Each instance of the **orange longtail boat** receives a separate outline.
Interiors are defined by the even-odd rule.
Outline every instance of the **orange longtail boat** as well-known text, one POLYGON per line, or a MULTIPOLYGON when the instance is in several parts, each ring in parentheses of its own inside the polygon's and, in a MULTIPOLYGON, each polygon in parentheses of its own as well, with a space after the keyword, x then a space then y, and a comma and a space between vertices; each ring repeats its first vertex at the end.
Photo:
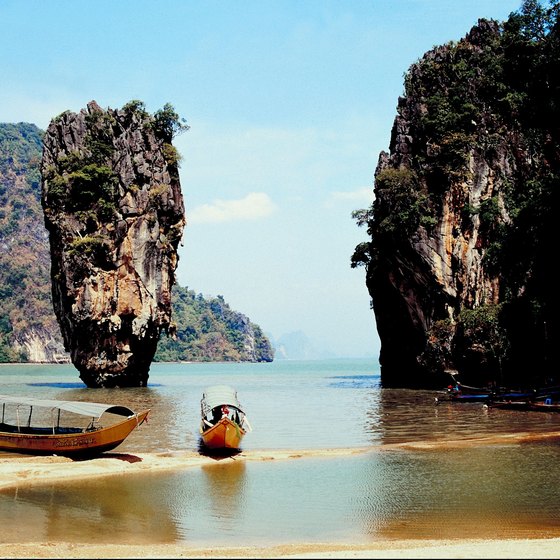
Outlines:
POLYGON ((122 443, 132 431, 146 421, 150 409, 136 413, 126 406, 99 403, 29 398, 0 395, 1 414, 0 431, 0 451, 5 451, 37 455, 57 455, 75 457, 94 456, 113 449, 122 443), (98 424, 103 414, 124 418, 104 427, 98 424), (81 427, 76 426, 78 417, 89 417, 89 423, 84 421, 85 426, 81 427), (61 420, 62 413, 68 417, 67 421, 61 420), (70 417, 74 423, 68 425, 70 417))
POLYGON ((201 419, 200 432, 203 444, 207 448, 215 450, 235 450, 240 448, 241 441, 245 434, 252 430, 251 426, 238 399, 236 390, 226 385, 215 385, 206 389, 201 400, 201 419))

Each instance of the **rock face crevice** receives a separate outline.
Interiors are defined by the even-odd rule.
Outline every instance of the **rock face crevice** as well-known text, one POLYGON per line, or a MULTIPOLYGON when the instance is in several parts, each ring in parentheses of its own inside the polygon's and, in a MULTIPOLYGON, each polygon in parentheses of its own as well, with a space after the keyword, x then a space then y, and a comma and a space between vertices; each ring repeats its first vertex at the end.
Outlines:
POLYGON ((158 127, 158 121, 137 103, 128 104, 120 110, 103 109, 94 100, 78 113, 67 112, 52 120, 45 134, 41 166, 43 210, 50 243, 53 304, 67 350, 83 381, 90 387, 145 386, 161 332, 168 329, 171 321, 171 294, 178 258, 177 251, 186 221, 178 171, 178 158, 168 129, 158 127))

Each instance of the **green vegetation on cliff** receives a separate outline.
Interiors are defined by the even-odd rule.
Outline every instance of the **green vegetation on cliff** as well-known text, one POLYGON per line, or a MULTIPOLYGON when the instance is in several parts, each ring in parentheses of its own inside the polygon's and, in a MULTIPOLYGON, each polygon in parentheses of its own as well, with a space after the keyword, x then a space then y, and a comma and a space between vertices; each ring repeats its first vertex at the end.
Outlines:
MULTIPOLYGON (((503 22, 480 20, 463 40, 432 49, 410 68, 405 77, 405 93, 398 103, 400 121, 396 120, 391 145, 395 152, 385 157, 376 174, 376 199, 370 208, 353 213, 358 225, 366 225, 371 241, 358 245, 351 259, 351 267, 366 265, 369 292, 393 289, 398 285, 393 276, 402 272, 401 294, 391 304, 394 313, 407 314, 403 301, 411 302, 413 287, 425 315, 419 322, 409 321, 410 330, 405 333, 395 316, 384 321, 388 292, 378 296, 378 326, 382 340, 382 364, 392 362, 394 379, 406 369, 411 383, 449 362, 475 378, 515 381, 543 380, 558 369, 553 348, 558 338, 554 280, 555 232, 560 174, 560 1, 524 0, 520 9, 503 22), (436 236, 446 235, 449 248, 457 238, 471 240, 476 229, 476 243, 470 250, 482 254, 481 273, 487 282, 499 287, 498 297, 472 293, 462 301, 426 282, 427 268, 418 253, 418 242, 437 245, 436 236), (444 205, 450 205, 454 216, 448 230, 433 228, 444 220, 444 205), (490 186, 489 193, 479 198, 466 190, 480 188, 475 179, 490 186), (403 336, 410 348, 409 361, 401 361, 403 336), (424 282, 415 285, 414 274, 424 282)), ((462 267, 459 255, 453 255, 450 266, 462 267)), ((464 270, 464 285, 469 272, 464 270)))
MULTIPOLYGON (((52 306, 49 245, 40 201, 41 193, 39 168, 41 156, 43 132, 34 125, 26 123, 0 124, 0 362, 56 361, 65 359, 62 339, 52 306)), ((174 326, 169 336, 162 335, 154 361, 273 361, 273 351, 269 341, 260 328, 240 313, 233 311, 221 296, 208 299, 176 284, 173 289, 172 316, 174 326)), ((111 179, 95 161, 85 162, 78 157, 69 156, 68 164, 70 180, 79 185, 80 197, 59 202, 79 206, 84 218, 97 222, 107 207, 100 204, 99 188, 110 197, 111 179), (92 204, 85 204, 83 184, 92 186, 92 204)), ((158 114, 157 125, 167 137, 184 128, 171 107, 166 105, 158 114)), ((96 249, 94 231, 73 248, 82 255, 96 249)), ((102 133, 95 139, 98 150, 103 150, 102 133)), ((130 105, 130 110, 143 110, 143 105, 137 103, 130 105)))
POLYGON ((259 326, 250 322, 247 317, 230 309, 223 296, 207 299, 191 290, 175 286, 172 299, 174 328, 173 337, 165 337, 160 340, 154 361, 273 361, 273 352, 270 343, 259 326))
POLYGON ((13 124, 0 124, 0 362, 13 361, 27 361, 28 354, 22 344, 26 338, 26 333, 33 332, 49 333, 58 329, 51 302, 50 283, 50 266, 47 234, 43 226, 40 198, 40 180, 39 167, 42 144, 42 132, 34 125, 26 123, 13 124))

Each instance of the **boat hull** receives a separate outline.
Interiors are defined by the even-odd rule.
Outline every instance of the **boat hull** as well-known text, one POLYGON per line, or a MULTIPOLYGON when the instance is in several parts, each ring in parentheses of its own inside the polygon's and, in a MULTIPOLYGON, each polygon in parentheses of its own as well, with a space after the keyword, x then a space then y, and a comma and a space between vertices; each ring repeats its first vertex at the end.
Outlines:
POLYGON ((509 410, 529 410, 530 403, 526 401, 513 401, 510 400, 506 401, 492 401, 490 404, 491 407, 494 408, 509 410))
POLYGON ((483 402, 487 401, 491 398, 491 394, 450 394, 448 399, 454 402, 461 402, 465 403, 470 402, 483 402))
POLYGON ((127 419, 107 427, 91 431, 63 434, 48 434, 16 433, 0 431, 0 450, 19 453, 38 455, 83 456, 92 456, 114 449, 123 442, 134 429, 146 420, 149 410, 145 410, 127 418, 127 419))
POLYGON ((204 423, 200 429, 202 441, 205 446, 210 449, 239 449, 242 439, 246 432, 237 423, 226 417, 222 417, 215 425, 204 430, 204 423))
POLYGON ((491 403, 492 407, 510 410, 536 411, 539 412, 553 412, 557 413, 560 412, 560 403, 551 403, 528 401, 498 401, 491 403))
POLYGON ((529 410, 533 411, 546 412, 556 412, 556 413, 560 412, 560 403, 556 402, 555 403, 537 402, 532 402, 529 407, 529 410))

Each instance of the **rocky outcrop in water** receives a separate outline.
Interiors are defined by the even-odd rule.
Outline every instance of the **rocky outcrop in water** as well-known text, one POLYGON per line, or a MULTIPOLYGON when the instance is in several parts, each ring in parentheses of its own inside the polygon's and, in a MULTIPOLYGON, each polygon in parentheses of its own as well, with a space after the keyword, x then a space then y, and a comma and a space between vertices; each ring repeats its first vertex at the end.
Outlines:
POLYGON ((42 206, 50 243, 53 304, 67 350, 83 381, 90 387, 145 386, 161 332, 169 328, 171 320, 171 294, 178 259, 177 252, 185 224, 184 207, 178 172, 178 155, 172 144, 173 135, 181 125, 170 105, 150 116, 140 102, 131 102, 119 110, 103 109, 93 100, 79 113, 66 112, 52 120, 45 134, 41 166, 42 184, 42 206))
POLYGON ((441 387, 448 384, 447 370, 458 370, 464 383, 475 385, 493 383, 540 385, 553 380, 552 346, 558 335, 558 322, 553 310, 552 260, 560 163, 557 93, 558 28, 544 28, 527 13, 504 23, 482 20, 461 41, 433 49, 410 68, 405 80, 405 94, 399 101, 388 153, 381 152, 375 174, 374 203, 370 209, 354 213, 359 225, 367 225, 371 240, 356 247, 352 266, 364 264, 381 344, 381 376, 384 387, 441 387), (533 33, 533 44, 526 40, 533 33))

